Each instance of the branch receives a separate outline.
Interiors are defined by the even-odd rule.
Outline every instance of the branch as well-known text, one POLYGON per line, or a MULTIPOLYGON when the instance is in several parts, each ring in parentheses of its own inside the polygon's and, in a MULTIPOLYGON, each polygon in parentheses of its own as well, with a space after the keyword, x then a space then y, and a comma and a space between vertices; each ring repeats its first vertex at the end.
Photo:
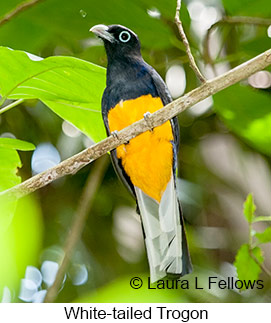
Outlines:
POLYGON ((206 82, 206 80, 204 76, 201 73, 198 67, 197 66, 193 56, 191 52, 190 46, 187 38, 183 28, 180 18, 181 0, 177 0, 176 13, 175 18, 175 22, 177 26, 183 43, 186 49, 186 52, 188 56, 189 60, 189 64, 190 66, 193 70, 198 78, 201 82, 206 82))
POLYGON ((228 24, 240 25, 241 24, 248 24, 260 26, 270 26, 271 24, 271 19, 255 17, 239 16, 235 16, 229 17, 231 16, 225 16, 220 20, 213 24, 208 30, 205 37, 204 42, 204 55, 206 59, 207 63, 212 64, 212 60, 210 56, 209 49, 209 45, 210 35, 212 31, 216 28, 221 25, 228 24))
POLYGON ((29 8, 35 5, 39 2, 40 2, 44 0, 32 0, 30 1, 26 1, 19 4, 13 9, 2 17, 0 20, 0 26, 4 25, 6 23, 12 19, 13 17, 17 16, 20 12, 24 11, 29 8))
POLYGON ((18 185, 0 193, 0 197, 4 196, 6 197, 19 198, 33 192, 66 175, 74 174, 83 167, 110 151, 123 144, 142 133, 161 125, 170 119, 192 106, 210 96, 236 83, 265 68, 271 64, 271 48, 261 54, 246 62, 217 77, 207 81, 200 86, 155 112, 148 117, 148 122, 142 119, 127 127, 118 132, 117 136, 110 136, 96 144, 69 158, 54 167, 34 176, 18 185))
POLYGON ((66 241, 64 245, 64 256, 61 262, 53 285, 49 288, 45 298, 44 302, 50 303, 54 302, 57 296, 60 286, 63 281, 65 273, 69 264, 73 251, 77 243, 80 238, 90 210, 92 206, 95 195, 99 187, 108 164, 108 159, 106 155, 102 158, 98 160, 87 179, 78 207, 78 209, 73 219, 73 223, 71 226, 71 231, 67 234, 66 241))

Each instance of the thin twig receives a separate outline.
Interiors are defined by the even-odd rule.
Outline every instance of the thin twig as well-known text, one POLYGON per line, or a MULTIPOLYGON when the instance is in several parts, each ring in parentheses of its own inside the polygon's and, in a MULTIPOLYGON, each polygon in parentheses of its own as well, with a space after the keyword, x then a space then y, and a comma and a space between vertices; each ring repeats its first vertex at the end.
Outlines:
POLYGON ((25 1, 19 4, 13 9, 9 12, 5 14, 1 19, 0 17, 0 26, 4 25, 6 23, 16 16, 20 13, 42 1, 45 1, 43 0, 33 0, 29 1, 25 1))
POLYGON ((83 167, 110 151, 123 144, 142 133, 151 130, 149 124, 156 127, 161 125, 183 111, 210 96, 228 87, 271 65, 271 48, 261 54, 246 62, 217 77, 207 81, 197 88, 172 102, 149 116, 148 121, 148 125, 144 119, 140 120, 118 132, 117 136, 110 136, 96 144, 69 158, 54 167, 47 170, 5 191, 0 193, 0 197, 11 198, 19 198, 37 190, 47 185, 53 181, 69 174, 74 174, 83 167))
POLYGON ((258 216, 253 219, 253 223, 260 222, 271 221, 271 216, 258 216))
POLYGON ((214 23, 208 30, 205 37, 204 42, 204 47, 203 45, 204 51, 204 55, 205 59, 208 64, 212 64, 213 63, 209 50, 209 44, 211 32, 216 28, 221 25, 229 24, 238 25, 243 24, 247 24, 266 27, 271 25, 271 19, 255 17, 239 16, 235 16, 229 17, 231 16, 225 16, 220 20, 214 23))
POLYGON ((189 64, 190 66, 193 70, 200 81, 204 83, 206 80, 204 76, 201 73, 198 67, 197 66, 191 51, 189 43, 183 28, 180 18, 181 0, 177 0, 176 13, 175 18, 175 22, 177 26, 183 43, 186 49, 186 52, 188 56, 189 60, 189 64))
POLYGON ((66 241, 64 245, 64 256, 61 262, 53 285, 49 288, 44 301, 50 303, 54 302, 57 296, 60 286, 63 281, 65 273, 69 264, 73 251, 82 234, 83 229, 87 219, 88 215, 93 203, 94 198, 102 180, 109 159, 106 155, 97 161, 94 167, 89 175, 80 200, 79 202, 78 209, 74 217, 70 232, 67 235, 66 241))
POLYGON ((14 101, 10 104, 6 106, 1 109, 0 110, 0 115, 9 110, 12 109, 12 108, 17 106, 23 102, 24 102, 24 99, 21 99, 14 101))

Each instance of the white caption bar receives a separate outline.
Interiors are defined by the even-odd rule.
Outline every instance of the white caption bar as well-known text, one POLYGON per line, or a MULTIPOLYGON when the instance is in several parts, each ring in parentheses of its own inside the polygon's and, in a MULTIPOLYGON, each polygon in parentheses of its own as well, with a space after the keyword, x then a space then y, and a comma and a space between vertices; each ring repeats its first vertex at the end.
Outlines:
POLYGON ((254 323, 261 320, 265 321, 270 315, 270 304, 228 304, 180 303, 173 304, 165 303, 152 303, 148 304, 132 303, 125 304, 121 303, 112 304, 105 303, 89 304, 85 303, 79 304, 72 304, 0 304, 0 322, 44 323, 59 322, 57 323, 68 322, 93 321, 98 322, 115 322, 136 321, 157 322, 161 321, 174 322, 205 322, 212 323, 235 322, 242 321, 248 323, 254 323))

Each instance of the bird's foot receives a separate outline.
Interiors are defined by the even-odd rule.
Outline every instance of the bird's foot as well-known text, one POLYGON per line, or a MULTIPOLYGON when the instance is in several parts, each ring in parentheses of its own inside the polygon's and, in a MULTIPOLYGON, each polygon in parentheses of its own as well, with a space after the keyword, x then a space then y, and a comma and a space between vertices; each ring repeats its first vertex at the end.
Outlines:
POLYGON ((144 119, 146 123, 150 129, 152 131, 154 127, 153 128, 152 123, 150 119, 151 114, 150 112, 146 112, 144 115, 144 119))
POLYGON ((118 132, 116 129, 115 131, 111 132, 111 134, 114 138, 119 139, 118 132))

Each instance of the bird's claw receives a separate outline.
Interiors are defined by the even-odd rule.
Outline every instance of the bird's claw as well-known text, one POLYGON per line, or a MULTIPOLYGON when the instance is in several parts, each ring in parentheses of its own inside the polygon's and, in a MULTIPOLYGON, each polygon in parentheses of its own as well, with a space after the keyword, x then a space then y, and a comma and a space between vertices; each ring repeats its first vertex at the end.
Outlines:
MULTIPOLYGON (((116 130, 112 132, 111 131, 111 135, 115 138, 119 140, 120 139, 118 134, 120 133, 116 130)), ((129 141, 126 141, 125 144, 129 144, 129 141)))
POLYGON ((144 118, 144 119, 147 124, 150 129, 151 127, 151 132, 153 129, 153 127, 150 119, 151 113, 149 112, 147 112, 143 114, 144 118))
POLYGON ((113 131, 111 134, 114 138, 119 139, 118 132, 117 130, 113 131))

